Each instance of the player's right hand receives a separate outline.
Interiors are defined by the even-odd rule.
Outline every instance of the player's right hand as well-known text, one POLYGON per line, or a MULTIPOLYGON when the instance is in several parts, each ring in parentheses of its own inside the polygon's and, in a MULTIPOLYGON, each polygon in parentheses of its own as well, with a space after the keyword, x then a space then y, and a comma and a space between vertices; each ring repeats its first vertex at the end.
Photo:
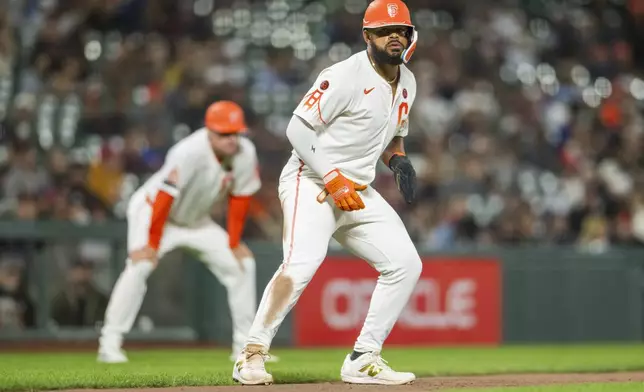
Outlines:
POLYGON ((343 211, 350 211, 364 209, 365 205, 357 191, 362 191, 368 187, 365 185, 359 185, 343 176, 338 169, 334 169, 325 175, 323 178, 326 190, 333 199, 336 206, 343 211))
POLYGON ((151 261, 156 267, 158 260, 158 255, 157 250, 148 245, 147 245, 139 249, 130 252, 129 256, 130 260, 134 263, 142 261, 151 261))
POLYGON ((246 244, 241 241, 235 248, 231 248, 231 250, 236 259, 239 264, 242 271, 245 271, 244 265, 243 261, 247 258, 254 258, 252 251, 248 248, 246 244))

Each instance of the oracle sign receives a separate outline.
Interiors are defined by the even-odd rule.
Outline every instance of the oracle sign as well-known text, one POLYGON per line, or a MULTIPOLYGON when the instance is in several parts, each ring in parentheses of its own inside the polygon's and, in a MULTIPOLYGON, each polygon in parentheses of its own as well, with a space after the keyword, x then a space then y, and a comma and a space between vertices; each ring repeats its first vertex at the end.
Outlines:
MULTIPOLYGON (((421 278, 413 291, 410 301, 400 316, 398 323, 402 326, 407 326, 411 328, 425 328, 446 329, 450 328, 471 329, 476 325, 476 315, 474 311, 476 303, 475 295, 476 283, 473 279, 459 279, 450 284, 445 293, 445 298, 441 297, 440 283, 436 279, 426 278, 421 278), (414 305, 419 302, 423 302, 427 305, 422 309, 414 305)), ((366 317, 372 293, 375 287, 375 281, 371 279, 363 279, 355 281, 343 278, 330 280, 324 287, 321 299, 323 320, 330 328, 339 330, 351 328, 359 328, 366 317), (347 306, 340 306, 344 302, 347 306)))
MULTIPOLYGON (((454 261, 426 259, 421 277, 416 285, 409 301, 386 342, 395 344, 438 343, 452 344, 459 343, 498 343, 500 339, 500 271, 499 264, 495 260, 459 259, 454 261)), ((295 309, 295 325, 296 345, 316 345, 351 344, 358 335, 369 308, 371 296, 376 284, 377 273, 368 264, 349 258, 328 258, 303 293, 295 309)))

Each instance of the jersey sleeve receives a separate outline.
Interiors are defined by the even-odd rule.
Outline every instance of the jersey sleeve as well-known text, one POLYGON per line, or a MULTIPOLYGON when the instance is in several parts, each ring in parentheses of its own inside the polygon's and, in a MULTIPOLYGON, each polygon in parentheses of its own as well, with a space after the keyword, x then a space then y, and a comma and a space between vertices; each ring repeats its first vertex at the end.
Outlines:
POLYGON ((304 120, 318 132, 324 130, 326 126, 348 109, 352 101, 353 91, 353 85, 342 80, 342 76, 337 68, 327 68, 320 73, 312 86, 294 111, 293 113, 304 120))
POLYGON ((151 202, 152 212, 150 220, 148 238, 148 246, 155 250, 159 248, 165 225, 174 201, 180 194, 194 172, 193 166, 186 156, 176 149, 171 149, 166 156, 164 164, 160 170, 161 182, 158 186, 158 191, 151 202))
POLYGON ((250 196, 256 193, 261 187, 261 181, 259 173, 259 165, 256 150, 251 141, 246 141, 241 144, 243 152, 237 156, 233 165, 233 184, 231 192, 231 195, 236 196, 250 196))
POLYGON ((405 100, 399 105, 398 112, 398 121, 397 130, 395 136, 402 137, 406 137, 409 132, 409 127, 410 111, 415 99, 416 95, 416 83, 415 79, 410 72, 411 77, 411 81, 408 87, 408 91, 409 99, 405 100))
POLYGON ((194 172, 194 165, 191 164, 190 157, 179 150, 175 150, 171 149, 166 156, 164 163, 160 171, 162 182, 159 188, 174 197, 178 196, 180 192, 188 183, 194 172))
POLYGON ((407 136, 409 131, 409 120, 407 119, 403 119, 401 123, 399 125, 396 132, 395 136, 399 137, 403 137, 403 138, 407 136))

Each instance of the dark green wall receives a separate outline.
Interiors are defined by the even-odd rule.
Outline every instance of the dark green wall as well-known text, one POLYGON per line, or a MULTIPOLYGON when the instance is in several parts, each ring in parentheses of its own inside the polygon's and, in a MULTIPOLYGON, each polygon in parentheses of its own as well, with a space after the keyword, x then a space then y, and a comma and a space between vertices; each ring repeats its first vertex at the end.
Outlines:
MULTIPOLYGON (((505 342, 569 342, 592 341, 641 341, 643 332, 643 289, 644 285, 643 252, 637 249, 615 249, 600 255, 580 253, 570 248, 547 248, 525 247, 520 249, 504 249, 492 251, 454 252, 460 256, 493 256, 502 262, 503 280, 503 337, 505 342)), ((229 344, 231 325, 224 289, 202 264, 184 254, 184 287, 188 287, 185 304, 186 318, 201 339, 229 344)), ((126 234, 125 225, 121 223, 81 227, 70 224, 0 222, 0 235, 5 239, 37 239, 50 243, 68 242, 88 237, 110 241, 119 250, 112 261, 116 273, 122 268, 123 246, 126 234)), ((258 301, 264 288, 281 262, 282 256, 281 246, 277 244, 253 243, 249 244, 256 256, 257 264, 258 301)), ((276 336, 275 345, 285 345, 291 343, 291 317, 289 316, 276 336)), ((40 285, 47 285, 46 273, 41 269, 36 275, 40 285)), ((34 251, 34 257, 38 266, 46 265, 46 258, 34 251)))

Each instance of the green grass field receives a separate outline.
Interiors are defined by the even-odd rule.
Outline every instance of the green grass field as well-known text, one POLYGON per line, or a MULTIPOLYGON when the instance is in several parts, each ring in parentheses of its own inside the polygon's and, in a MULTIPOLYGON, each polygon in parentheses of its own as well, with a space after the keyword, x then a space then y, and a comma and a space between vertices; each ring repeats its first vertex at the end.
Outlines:
POLYGON ((440 392, 641 392, 644 388, 643 383, 600 383, 596 384, 568 385, 562 386, 556 385, 552 386, 522 387, 498 388, 470 389, 456 389, 444 390, 440 392))
MULTIPOLYGON (((232 364, 228 359, 228 350, 153 350, 128 352, 130 363, 119 365, 105 365, 95 363, 95 353, 0 353, 0 390, 7 391, 82 388, 120 388, 186 386, 231 385, 232 364)), ((552 373, 644 370, 644 345, 623 345, 569 346, 508 346, 500 348, 471 348, 387 349, 383 354, 393 368, 415 372, 418 376, 499 374, 512 373, 552 373)), ((304 383, 320 381, 339 381, 339 368, 347 351, 335 349, 317 350, 277 350, 273 352, 281 357, 281 362, 267 365, 278 383, 304 383)), ((611 384, 610 388, 597 384, 591 388, 585 385, 583 391, 630 391, 633 385, 625 384, 611 384)), ((570 386, 571 389, 491 389, 505 392, 516 391, 581 391, 580 387, 570 386)), ((639 384, 637 390, 644 391, 644 386, 639 384)))

